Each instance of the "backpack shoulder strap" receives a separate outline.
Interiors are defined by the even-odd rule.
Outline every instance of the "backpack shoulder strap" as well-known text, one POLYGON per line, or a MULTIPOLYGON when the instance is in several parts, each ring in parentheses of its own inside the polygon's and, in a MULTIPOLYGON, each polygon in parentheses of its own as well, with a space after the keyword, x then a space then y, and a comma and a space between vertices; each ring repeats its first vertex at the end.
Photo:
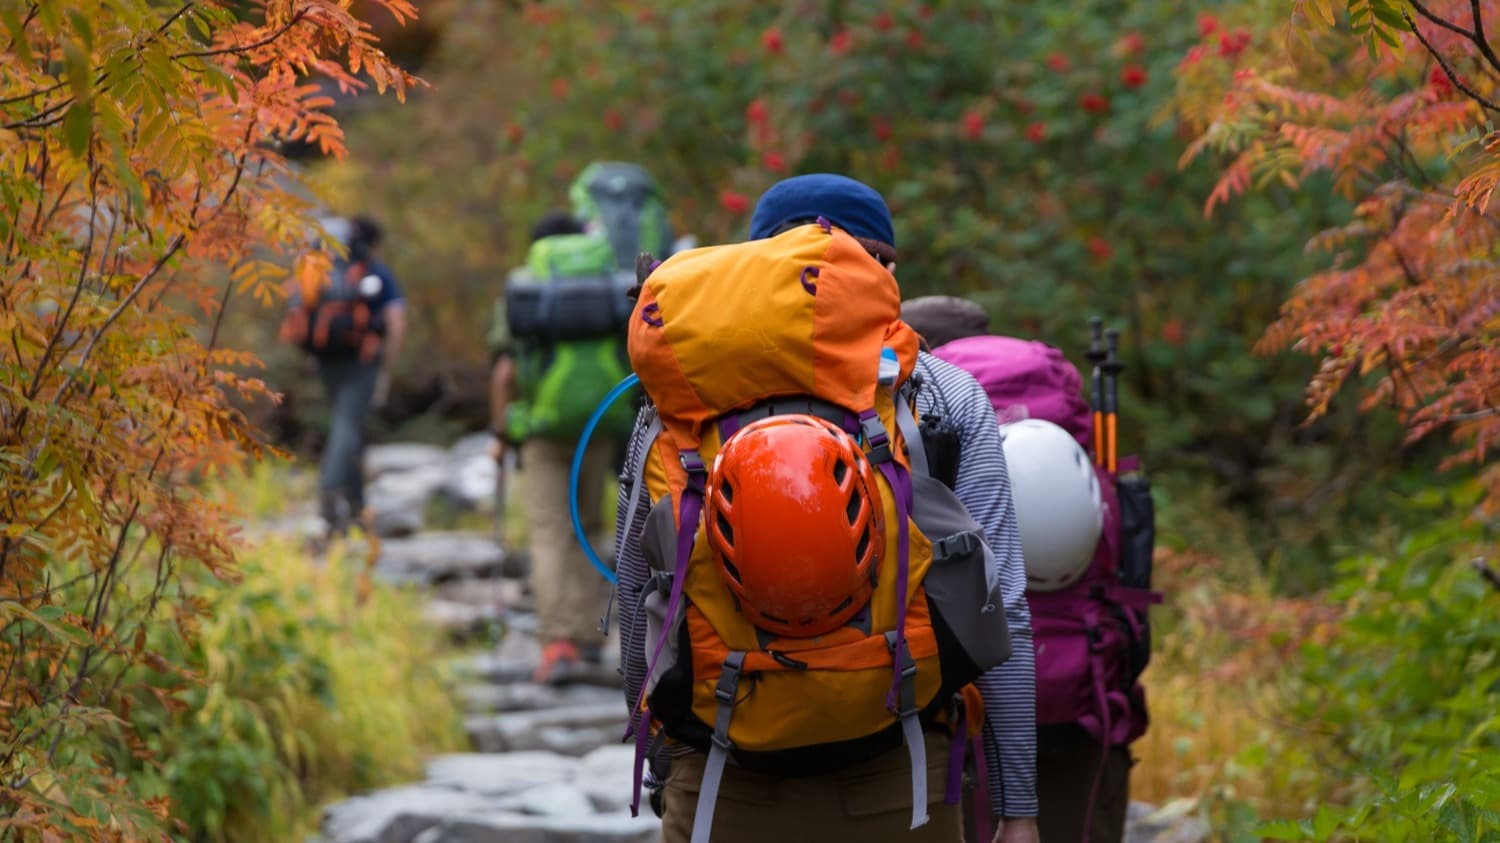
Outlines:
POLYGON ((894 399, 896 425, 906 444, 911 470, 916 475, 927 477, 931 476, 923 438, 912 408, 915 398, 914 391, 908 386, 904 386, 896 392, 894 399))
POLYGON ((625 516, 624 529, 632 529, 643 497, 649 498, 649 493, 646 489, 645 474, 646 463, 649 458, 651 450, 663 430, 659 415, 652 411, 650 421, 637 445, 633 458, 627 468, 626 477, 631 484, 630 499, 625 516))

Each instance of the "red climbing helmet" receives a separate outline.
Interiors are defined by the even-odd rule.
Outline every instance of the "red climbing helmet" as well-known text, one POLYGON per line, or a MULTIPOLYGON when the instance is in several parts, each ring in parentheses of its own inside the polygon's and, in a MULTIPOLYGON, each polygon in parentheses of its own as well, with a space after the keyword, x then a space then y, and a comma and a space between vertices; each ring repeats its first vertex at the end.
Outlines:
POLYGON ((873 470, 854 438, 833 424, 813 416, 796 414, 769 417, 745 426, 721 448, 712 467, 705 497, 706 531, 724 579, 743 613, 759 628, 785 637, 814 637, 844 626, 869 600, 884 545, 884 510, 873 470))

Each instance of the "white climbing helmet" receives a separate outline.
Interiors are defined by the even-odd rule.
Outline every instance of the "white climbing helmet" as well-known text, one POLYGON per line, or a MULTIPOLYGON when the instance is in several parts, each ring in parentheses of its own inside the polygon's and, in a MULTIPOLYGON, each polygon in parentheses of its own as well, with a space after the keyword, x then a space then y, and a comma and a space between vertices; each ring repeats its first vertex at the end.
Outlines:
POLYGON ((1029 590, 1042 592, 1059 590, 1077 581, 1089 567, 1102 531, 1103 504, 1097 476, 1086 452, 1069 433, 1054 423, 1039 419, 1028 419, 1000 426, 1025 563, 1029 590))

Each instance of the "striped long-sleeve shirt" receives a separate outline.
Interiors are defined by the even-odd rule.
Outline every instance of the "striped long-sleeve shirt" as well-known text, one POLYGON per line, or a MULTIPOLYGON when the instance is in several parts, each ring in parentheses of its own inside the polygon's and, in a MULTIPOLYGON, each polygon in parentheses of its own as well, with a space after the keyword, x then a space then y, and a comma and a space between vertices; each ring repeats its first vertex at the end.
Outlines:
MULTIPOLYGON (((1006 663, 984 674, 977 683, 986 707, 985 745, 990 779, 992 811, 999 817, 1033 817, 1038 809, 1035 785, 1036 751, 1034 654, 1029 610, 1025 595, 1026 580, 1013 502, 996 418, 985 392, 970 374, 924 352, 917 363, 925 384, 917 396, 918 413, 943 415, 960 433, 960 460, 955 493, 984 531, 996 562, 1013 651, 1006 663)), ((650 572, 639 542, 651 501, 637 501, 630 519, 632 496, 646 493, 628 477, 619 496, 616 542, 621 655, 628 705, 636 702, 646 671, 645 618, 637 614, 638 599, 650 572)), ((629 442, 626 465, 635 466, 650 417, 644 414, 629 442)))

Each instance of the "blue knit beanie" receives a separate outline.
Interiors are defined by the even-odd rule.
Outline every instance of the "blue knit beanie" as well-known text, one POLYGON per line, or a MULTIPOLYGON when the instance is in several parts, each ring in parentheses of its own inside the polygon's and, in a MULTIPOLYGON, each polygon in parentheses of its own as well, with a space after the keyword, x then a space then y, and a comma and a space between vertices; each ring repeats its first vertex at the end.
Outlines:
POLYGON ((889 258, 894 258, 895 240, 891 213, 881 195, 868 185, 841 175, 821 173, 797 176, 783 180, 767 190, 758 201, 751 219, 750 239, 760 239, 772 236, 779 228, 790 222, 813 220, 821 216, 853 236, 890 252, 889 258))

